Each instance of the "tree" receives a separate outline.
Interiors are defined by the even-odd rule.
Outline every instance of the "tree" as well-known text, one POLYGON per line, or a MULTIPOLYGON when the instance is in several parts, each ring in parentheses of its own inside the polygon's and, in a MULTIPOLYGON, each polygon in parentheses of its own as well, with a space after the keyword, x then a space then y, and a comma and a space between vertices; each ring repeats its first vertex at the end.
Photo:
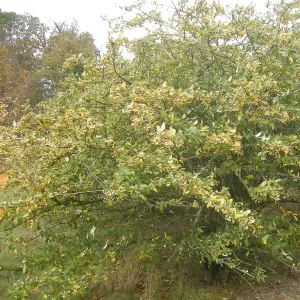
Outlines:
POLYGON ((47 42, 47 46, 42 56, 42 67, 40 72, 40 76, 43 77, 44 84, 46 88, 46 97, 48 98, 54 94, 57 89, 60 82, 64 78, 64 74, 62 70, 63 63, 72 56, 81 54, 87 58, 92 58, 97 56, 97 50, 92 37, 88 32, 80 33, 76 23, 69 26, 64 22, 60 24, 55 22, 55 28, 47 42))
POLYGON ((83 33, 79 32, 78 25, 73 22, 70 26, 66 22, 60 23, 55 23, 55 27, 51 29, 50 27, 44 24, 36 17, 27 14, 23 15, 19 15, 13 12, 6 12, 0 11, 0 38, 1 60, 2 70, 0 76, 2 77, 1 86, 1 99, 2 107, 6 107, 6 113, 5 125, 11 125, 13 120, 18 120, 23 111, 22 105, 29 103, 33 106, 46 99, 47 99, 57 91, 59 81, 63 78, 62 65, 66 59, 73 55, 82 53, 86 57, 94 57, 97 52, 92 36, 87 33, 83 33))
POLYGON ((0 66, 1 70, 0 75, 0 105, 6 117, 1 118, 1 124, 11 124, 13 120, 17 119, 20 114, 20 109, 22 104, 26 101, 28 94, 28 72, 20 67, 20 66, 10 59, 8 50, 0 47, 0 66))
POLYGON ((36 17, 27 14, 23 15, 19 15, 13 12, 6 12, 0 11, 0 24, 1 38, 0 42, 2 47, 5 47, 9 50, 10 58, 18 63, 23 69, 30 70, 35 69, 38 65, 39 60, 37 58, 41 52, 45 49, 47 40, 47 32, 49 31, 49 27, 44 24, 36 17))
POLYGON ((38 85, 33 83, 33 75, 40 64, 39 55, 45 46, 46 40, 46 34, 48 29, 46 25, 40 22, 38 18, 28 15, 21 15, 11 12, 6 12, 0 11, 0 32, 1 70, 0 74, 1 78, 1 99, 2 107, 6 107, 7 113, 4 124, 11 125, 13 120, 17 120, 21 115, 23 110, 22 106, 30 99, 37 89, 38 85))
MULTIPOLYGON (((68 297, 73 294, 82 293, 118 269, 125 255, 136 250, 139 262, 165 258, 170 265, 175 259, 186 265, 205 265, 213 277, 218 269, 226 268, 239 275, 262 281, 266 277, 269 258, 298 271, 299 235, 298 212, 288 208, 299 200, 299 114, 298 91, 299 30, 299 1, 282 2, 268 7, 268 12, 263 15, 256 13, 253 7, 237 7, 227 10, 217 3, 179 1, 171 16, 166 21, 157 9, 147 12, 139 4, 125 9, 137 13, 133 20, 117 22, 118 39, 112 34, 107 46, 107 52, 100 61, 80 55, 69 58, 63 66, 64 80, 58 95, 40 106, 40 113, 26 115, 12 131, 1 135, 1 152, 10 168, 10 186, 15 186, 19 199, 3 204, 2 228, 5 232, 23 224, 36 231, 36 236, 8 240, 7 244, 16 250, 15 241, 21 245, 18 251, 24 255, 23 267, 30 272, 25 283, 27 293, 37 289, 48 295, 68 297), (32 259, 25 245, 31 240, 43 236, 45 253, 36 260, 32 259), (127 29, 149 26, 153 28, 141 38, 132 40, 123 37, 127 29), (132 61, 123 57, 124 48, 133 55, 132 61)), ((24 289, 15 288, 15 295, 25 295, 24 289)))

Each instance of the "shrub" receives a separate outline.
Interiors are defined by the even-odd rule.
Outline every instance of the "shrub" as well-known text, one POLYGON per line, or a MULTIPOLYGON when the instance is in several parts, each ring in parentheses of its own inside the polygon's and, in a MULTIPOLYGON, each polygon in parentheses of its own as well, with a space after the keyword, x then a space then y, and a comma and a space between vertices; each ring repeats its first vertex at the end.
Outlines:
POLYGON ((28 275, 23 281, 28 291, 42 290, 46 295, 59 295, 63 297, 85 292, 89 287, 106 278, 108 273, 116 269, 123 256, 134 249, 138 249, 137 261, 185 262, 192 261, 195 266, 203 263, 213 274, 221 267, 229 268, 240 275, 261 281, 265 278, 268 263, 271 259, 297 270, 299 253, 299 228, 297 211, 279 210, 283 203, 298 202, 299 196, 299 32, 299 1, 283 2, 269 7, 265 14, 257 14, 252 6, 227 9, 216 3, 180 1, 167 18, 158 9, 146 12, 140 4, 125 9, 136 11, 136 16, 130 20, 117 21, 107 45, 107 53, 98 61, 89 60, 79 55, 67 60, 64 66, 67 76, 62 90, 49 102, 41 104, 38 114, 28 113, 9 134, 1 136, 1 152, 6 158, 5 165, 10 166, 10 186, 15 187, 17 196, 5 207, 1 227, 7 231, 23 224, 32 227, 45 241, 44 252, 34 259, 26 254, 26 236, 17 240, 23 247, 23 266, 28 275), (131 40, 125 37, 126 30, 139 27, 150 28, 143 37, 131 40), (80 65, 83 71, 80 76, 73 71, 80 65), (120 32, 114 39, 114 31, 120 32))

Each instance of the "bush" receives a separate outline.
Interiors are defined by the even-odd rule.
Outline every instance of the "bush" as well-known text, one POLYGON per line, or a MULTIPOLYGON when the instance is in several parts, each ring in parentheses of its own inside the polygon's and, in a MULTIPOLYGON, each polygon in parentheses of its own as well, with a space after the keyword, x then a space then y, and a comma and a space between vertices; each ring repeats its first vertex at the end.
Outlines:
MULTIPOLYGON (((26 254, 27 237, 19 238, 25 273, 24 284, 28 292, 41 291, 45 294, 69 297, 73 294, 83 294, 92 286, 106 280, 127 253, 138 250, 137 261, 202 265, 215 276, 218 270, 225 267, 240 275, 261 281, 265 278, 269 260, 276 261, 297 270, 299 253, 299 229, 297 212, 279 208, 285 203, 299 202, 299 47, 299 5, 297 1, 283 2, 269 7, 265 14, 257 14, 253 7, 237 7, 227 10, 218 3, 180 1, 166 20, 159 8, 146 12, 140 4, 124 9, 137 12, 133 19, 116 23, 107 46, 107 53, 98 62, 77 55, 67 60, 64 66, 67 76, 62 90, 49 102, 40 105, 39 113, 28 113, 8 135, 1 135, 1 154, 6 157, 5 165, 10 166, 10 186, 15 187, 17 196, 4 209, 1 227, 7 231, 23 224, 31 227, 44 239, 45 245, 41 254, 33 259, 26 254), (126 30, 140 27, 149 29, 142 38, 131 40, 125 37, 126 30), (73 71, 79 66, 84 70, 80 76, 73 71), (119 31, 118 37, 113 39, 114 31, 119 31)), ((15 241, 7 239, 13 250, 15 241)))

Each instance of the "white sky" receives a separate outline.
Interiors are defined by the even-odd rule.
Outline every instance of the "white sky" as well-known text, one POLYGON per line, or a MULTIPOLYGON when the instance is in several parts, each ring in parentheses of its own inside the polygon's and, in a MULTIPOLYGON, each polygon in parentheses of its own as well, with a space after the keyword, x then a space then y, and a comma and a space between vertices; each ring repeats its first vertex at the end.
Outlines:
MULTIPOLYGON (((48 1, 42 0, 1 0, 0 7, 3 11, 13 11, 19 14, 27 13, 40 18, 43 23, 51 23, 51 21, 61 21, 66 20, 71 21, 75 18, 77 20, 81 31, 87 31, 92 34, 98 47, 105 44, 107 37, 108 26, 101 20, 100 15, 106 15, 109 17, 117 16, 119 12, 117 6, 132 4, 135 0, 86 0, 82 1, 74 0, 52 0, 48 1)), ((248 4, 251 2, 255 3, 259 10, 263 9, 265 0, 220 0, 220 3, 225 5, 229 4, 233 5, 237 3, 244 5, 248 4)), ((172 0, 160 0, 159 2, 169 5, 172 0)), ((178 1, 174 0, 175 4, 178 1)))

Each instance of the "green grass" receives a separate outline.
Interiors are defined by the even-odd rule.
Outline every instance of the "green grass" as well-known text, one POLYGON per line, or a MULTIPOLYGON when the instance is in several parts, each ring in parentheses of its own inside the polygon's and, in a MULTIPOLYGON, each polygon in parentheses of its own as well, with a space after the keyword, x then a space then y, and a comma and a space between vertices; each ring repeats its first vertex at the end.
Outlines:
MULTIPOLYGON (((6 239, 5 234, 0 232, 0 266, 2 266, 2 271, 0 268, 0 300, 5 300, 9 299, 9 286, 15 282, 24 278, 27 274, 23 274, 23 263, 17 252, 15 253, 12 251, 6 251, 4 243, 5 239, 6 239)), ((29 228, 27 228, 20 226, 12 230, 12 235, 14 239, 19 237, 25 234, 30 234, 32 233, 29 228)), ((39 246, 41 246, 41 240, 37 239, 29 243, 29 251, 32 253, 39 253, 39 246)), ((14 193, 12 190, 5 192, 0 190, 0 203, 10 198, 14 193)), ((20 245, 16 243, 15 245, 15 249, 19 250, 20 245)))

